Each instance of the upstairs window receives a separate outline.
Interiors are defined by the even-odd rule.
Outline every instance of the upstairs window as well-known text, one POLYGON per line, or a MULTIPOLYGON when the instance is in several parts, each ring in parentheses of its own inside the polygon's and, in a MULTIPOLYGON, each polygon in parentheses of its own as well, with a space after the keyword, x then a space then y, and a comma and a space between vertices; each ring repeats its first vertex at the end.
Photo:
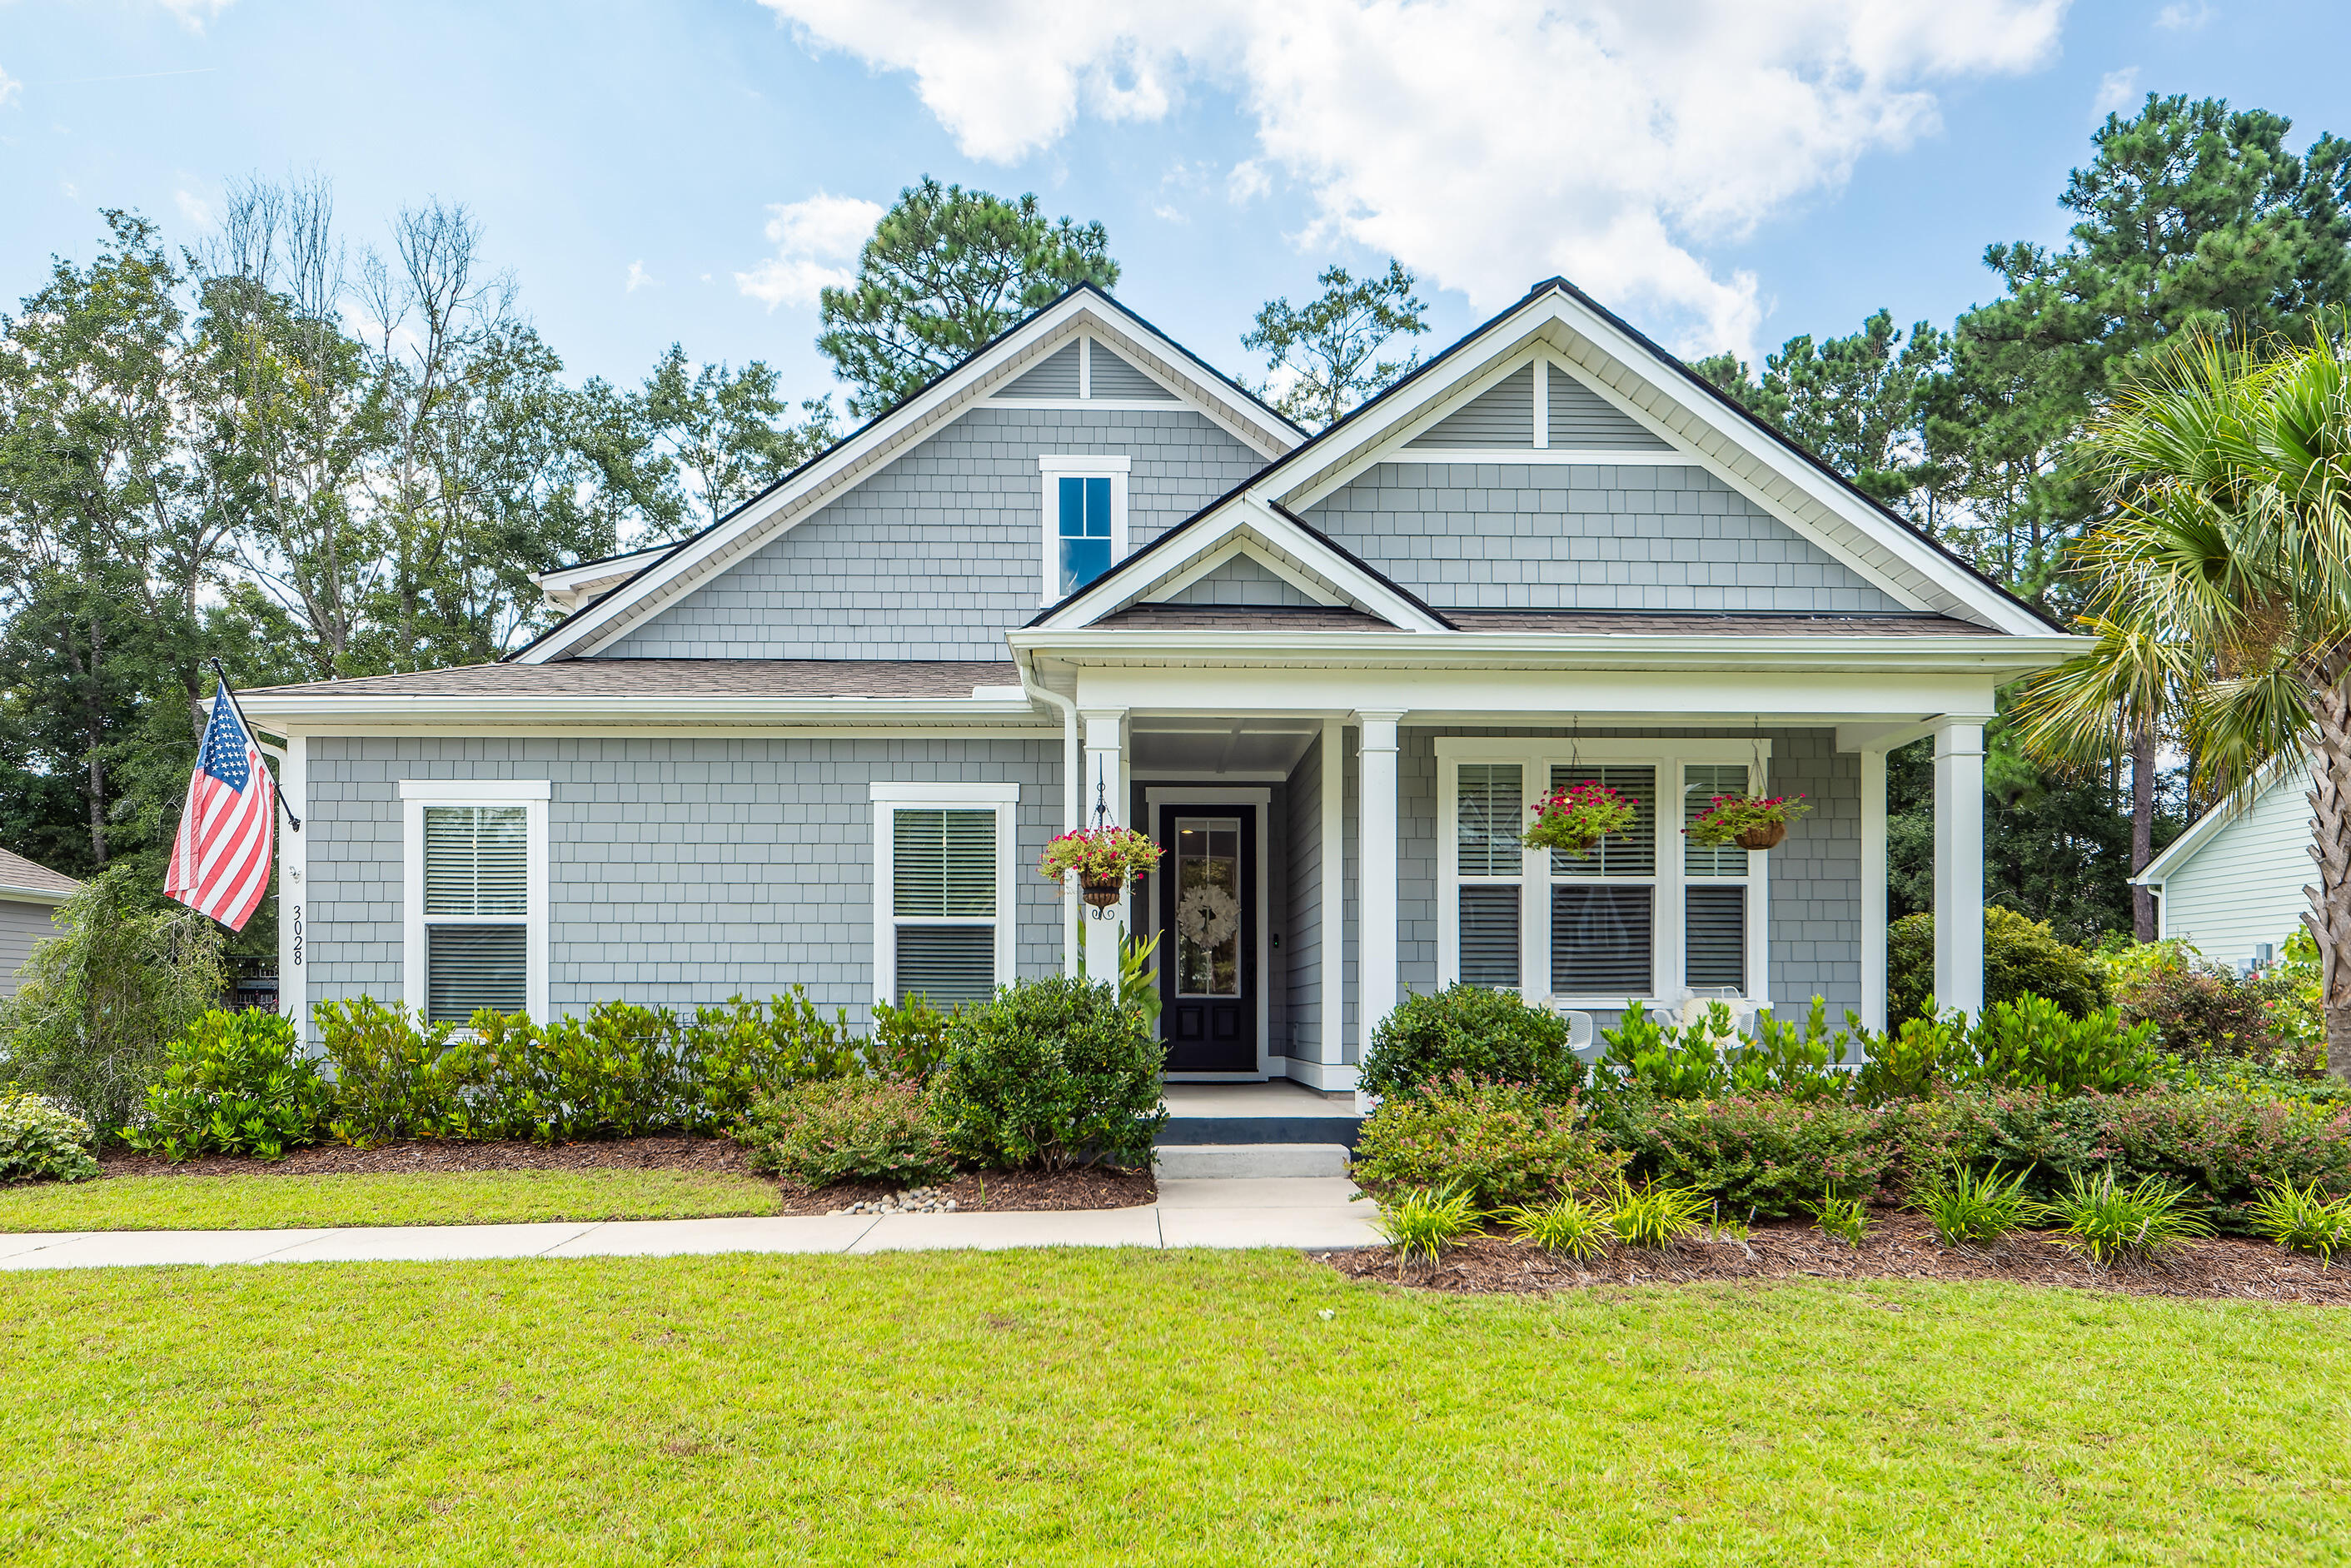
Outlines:
POLYGON ((1042 596, 1047 602, 1054 602, 1092 583, 1125 554, 1127 547, 1127 482, 1131 461, 1124 456, 1042 455, 1044 535, 1042 596))

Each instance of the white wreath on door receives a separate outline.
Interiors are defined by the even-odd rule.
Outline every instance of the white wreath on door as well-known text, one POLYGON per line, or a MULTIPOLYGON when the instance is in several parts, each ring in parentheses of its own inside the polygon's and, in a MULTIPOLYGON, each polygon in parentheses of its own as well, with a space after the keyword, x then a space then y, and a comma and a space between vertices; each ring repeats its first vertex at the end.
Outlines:
POLYGON ((1176 922, 1180 933, 1196 946, 1212 950, 1220 946, 1237 932, 1239 916, 1239 904, 1230 892, 1217 886, 1201 886, 1187 891, 1177 903, 1176 922))

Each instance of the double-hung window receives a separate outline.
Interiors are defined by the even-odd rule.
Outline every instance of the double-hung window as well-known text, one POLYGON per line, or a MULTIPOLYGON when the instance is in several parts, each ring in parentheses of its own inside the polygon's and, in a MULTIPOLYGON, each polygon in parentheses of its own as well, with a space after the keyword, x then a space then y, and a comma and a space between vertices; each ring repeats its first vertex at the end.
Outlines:
POLYGON ((1127 552, 1127 482, 1132 461, 1124 456, 1049 455, 1039 458, 1043 480, 1044 564, 1042 592, 1045 601, 1053 602, 1093 582, 1127 552))
POLYGON ((480 1008, 548 1017, 547 812, 551 786, 545 780, 402 780, 400 786, 403 814, 404 992, 410 1004, 426 1021, 463 1024, 480 1008))
POLYGON ((1463 737, 1437 741, 1444 816, 1440 831, 1439 967, 1441 983, 1458 981, 1614 1009, 1632 999, 1671 1003, 1692 992, 1761 997, 1764 857, 1688 843, 1680 831, 1715 796, 1762 787, 1750 773, 1769 753, 1751 740, 1463 737), (1635 803, 1634 821, 1581 855, 1525 850, 1519 838, 1543 795, 1587 782, 1604 785, 1635 803))
POLYGON ((941 1008, 986 999, 1012 978, 1014 920, 1012 873, 1017 784, 872 784, 875 829, 875 993, 897 1004, 918 996, 941 1008))

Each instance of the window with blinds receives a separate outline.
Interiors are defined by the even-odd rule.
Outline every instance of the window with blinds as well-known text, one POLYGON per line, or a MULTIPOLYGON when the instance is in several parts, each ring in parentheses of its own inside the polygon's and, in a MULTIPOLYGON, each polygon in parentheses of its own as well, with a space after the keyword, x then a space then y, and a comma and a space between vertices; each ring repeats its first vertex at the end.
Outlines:
POLYGON ((1657 768, 1650 766, 1553 766, 1549 784, 1552 792, 1595 781, 1633 801, 1635 819, 1624 831, 1605 837, 1583 856, 1552 853, 1552 984, 1554 991, 1570 995, 1629 998, 1655 995, 1657 853, 1657 768))
POLYGON ((1649 766, 1614 766, 1606 767, 1553 767, 1549 786, 1552 792, 1595 781, 1635 802, 1635 819, 1624 831, 1605 837, 1583 856, 1552 853, 1553 877, 1655 877, 1656 871, 1656 769, 1649 766))
POLYGON ((1458 977, 1467 984, 1513 989, 1521 985, 1521 886, 1524 855, 1520 838, 1525 821, 1524 769, 1520 764, 1461 763, 1457 768, 1456 830, 1458 905, 1458 977))
POLYGON ((991 810, 900 807, 893 810, 892 872, 895 999, 901 1003, 917 995, 942 1008, 988 998, 996 989, 998 860, 997 813, 991 810))
POLYGON ((521 806, 427 806, 423 810, 423 910, 425 924, 427 1020, 463 1023, 482 1007, 515 1013, 528 1008, 528 811, 521 806))
MULTIPOLYGON (((1733 843, 1719 846, 1703 845, 1684 838, 1684 984, 1697 990, 1719 989, 1743 996, 1747 990, 1747 878, 1750 868, 1750 853, 1733 843)), ((1746 793, 1750 787, 1750 768, 1741 764, 1690 765, 1683 768, 1683 823, 1686 828, 1719 796, 1746 793)))
MULTIPOLYGON (((1749 768, 1743 765, 1688 765, 1684 768, 1684 800, 1683 825, 1686 829, 1718 796, 1744 794, 1749 789, 1749 768)), ((1748 852, 1733 843, 1718 846, 1702 845, 1685 838, 1684 873, 1689 877, 1744 877, 1748 872, 1748 852)))

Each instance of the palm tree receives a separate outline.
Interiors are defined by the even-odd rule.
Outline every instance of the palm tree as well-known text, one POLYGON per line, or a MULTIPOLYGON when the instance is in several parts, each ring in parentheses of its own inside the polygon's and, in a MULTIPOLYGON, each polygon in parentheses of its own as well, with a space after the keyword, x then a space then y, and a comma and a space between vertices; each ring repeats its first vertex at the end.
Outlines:
MULTIPOLYGON (((2086 539, 2079 556, 2101 614, 2116 623, 2113 663, 2102 678, 2075 672, 2074 731, 2088 729, 2090 700, 2133 693, 2124 723, 2152 712, 2156 687, 2175 680, 2199 787, 2212 794, 2251 791, 2262 767, 2280 757, 2309 757, 2315 881, 2304 921, 2322 953, 2322 998, 2332 1071, 2351 1080, 2351 318, 2322 319, 2308 341, 2240 349, 2214 332, 2192 331, 2161 351, 2091 426, 2084 448, 2103 479, 2110 518, 2086 539)), ((2043 723, 2054 742, 2065 734, 2063 677, 2041 687, 2043 723)))

